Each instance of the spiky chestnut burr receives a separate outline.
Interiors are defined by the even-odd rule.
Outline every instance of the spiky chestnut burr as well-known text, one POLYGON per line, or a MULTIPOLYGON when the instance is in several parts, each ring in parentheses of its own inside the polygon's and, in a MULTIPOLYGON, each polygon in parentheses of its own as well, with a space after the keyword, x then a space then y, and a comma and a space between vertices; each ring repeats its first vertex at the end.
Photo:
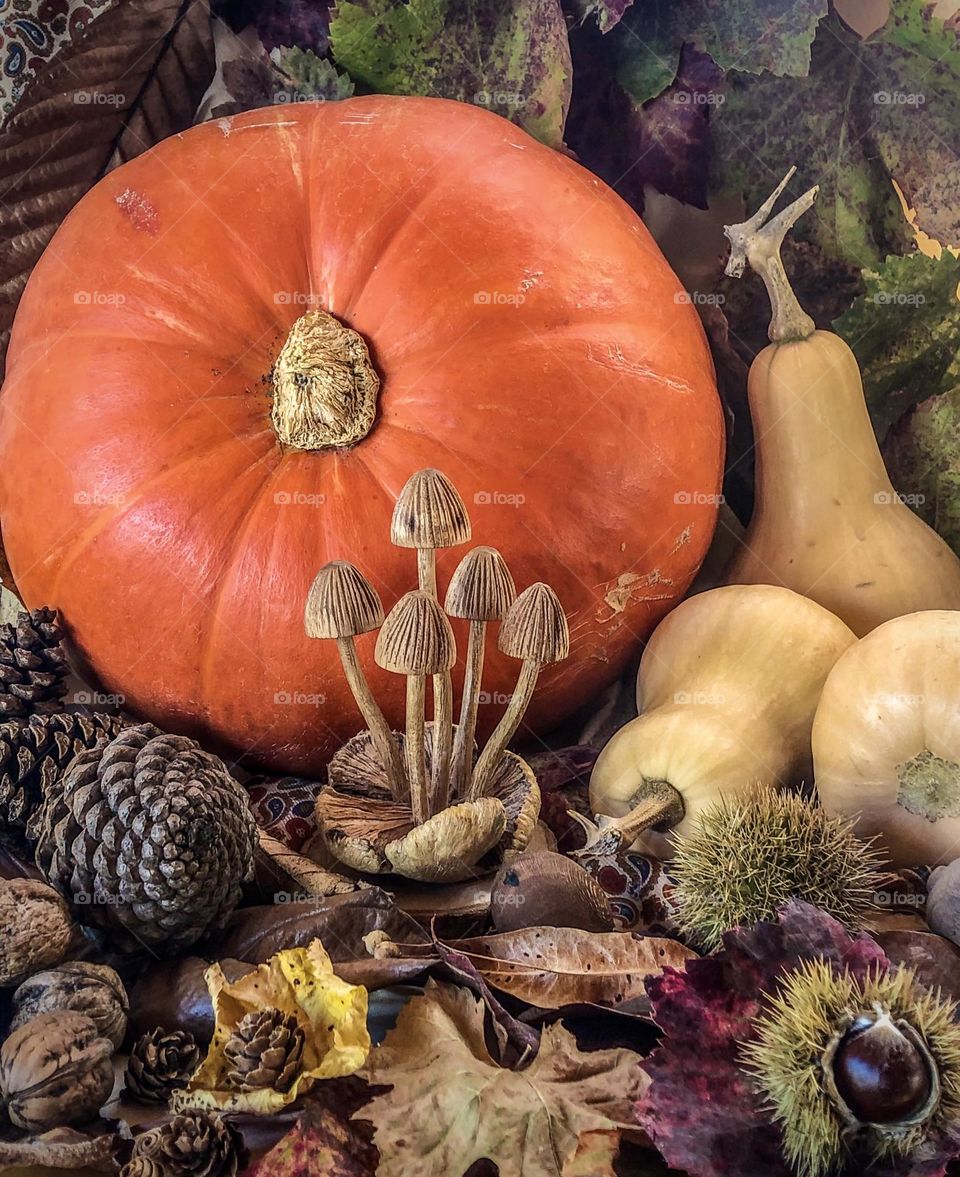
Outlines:
POLYGON ((750 797, 717 801, 702 814, 695 833, 681 842, 672 869, 677 881, 674 894, 680 906, 679 921, 684 936, 700 949, 711 951, 720 945, 722 932, 773 918, 790 898, 805 901, 832 916, 850 930, 860 930, 868 920, 879 881, 880 855, 852 833, 852 822, 831 816, 798 796, 765 789, 750 797))
POLYGON ((758 1021, 756 1039, 742 1049, 742 1059, 781 1127, 785 1158, 798 1177, 823 1177, 838 1170, 849 1151, 880 1162, 920 1155, 930 1134, 954 1129, 960 1112, 960 1034, 956 1006, 919 985, 911 969, 899 969, 883 974, 874 972, 859 980, 823 960, 813 959, 791 973, 758 1021))

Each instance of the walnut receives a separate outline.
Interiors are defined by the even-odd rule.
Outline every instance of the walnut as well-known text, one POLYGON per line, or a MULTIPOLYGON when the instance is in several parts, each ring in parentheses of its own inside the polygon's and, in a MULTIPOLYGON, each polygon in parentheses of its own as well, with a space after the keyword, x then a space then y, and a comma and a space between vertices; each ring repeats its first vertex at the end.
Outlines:
POLYGON ((26 1023, 8 1037, 0 1049, 0 1087, 10 1121, 16 1126, 32 1133, 41 1133, 51 1128, 76 1125, 93 1118, 110 1096, 113 1086, 112 1043, 98 1034, 97 1028, 89 1017, 70 1011, 42 1014, 26 1023))
POLYGON ((126 1032, 129 1004, 126 991, 118 974, 108 966, 78 961, 65 963, 55 968, 37 973, 20 985, 13 995, 11 1030, 15 1030, 40 1014, 56 1011, 71 1010, 89 1017, 95 1024, 101 1036, 109 1039, 116 1050, 121 1044, 126 1032))
POLYGON ((57 964, 63 960, 75 930, 67 905, 55 890, 43 883, 30 879, 0 880, 0 987, 17 985, 38 970, 57 964))

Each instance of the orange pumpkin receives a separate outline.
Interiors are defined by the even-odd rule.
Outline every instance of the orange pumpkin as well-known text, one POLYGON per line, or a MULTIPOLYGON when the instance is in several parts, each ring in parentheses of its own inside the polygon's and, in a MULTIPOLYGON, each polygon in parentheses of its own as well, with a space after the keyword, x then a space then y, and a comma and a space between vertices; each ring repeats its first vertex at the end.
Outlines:
MULTIPOLYGON (((412 471, 437 466, 459 487, 473 519, 474 542, 501 548, 520 587, 541 578, 555 587, 571 618, 572 657, 545 672, 527 723, 545 731, 615 678, 640 640, 685 591, 710 543, 721 471, 723 428, 711 361, 697 315, 641 222, 615 194, 582 168, 491 113, 439 99, 366 97, 337 103, 275 107, 215 121, 173 137, 105 177, 71 212, 35 269, 17 313, 0 407, 0 514, 11 567, 26 603, 55 605, 97 681, 139 715, 275 769, 314 772, 360 724, 333 645, 303 634, 303 604, 316 569, 332 558, 354 561, 390 605, 416 581, 415 558, 387 542, 393 501, 412 471), (363 376, 363 342, 381 382, 363 376)), ((357 643, 365 669, 392 722, 402 715, 404 680, 376 669, 371 634, 357 643)), ((495 652, 492 635, 484 724, 494 723, 518 668, 495 652)), ((439 553, 440 592, 464 549, 439 553)))

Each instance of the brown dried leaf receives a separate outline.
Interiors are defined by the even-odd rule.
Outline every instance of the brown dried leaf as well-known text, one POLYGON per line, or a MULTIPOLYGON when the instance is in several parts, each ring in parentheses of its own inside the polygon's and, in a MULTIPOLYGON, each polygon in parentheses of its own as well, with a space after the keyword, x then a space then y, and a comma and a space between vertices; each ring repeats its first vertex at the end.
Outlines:
POLYGON ((946 997, 960 1002, 960 948, 948 939, 928 930, 914 930, 893 929, 872 933, 892 964, 908 967, 914 971, 921 984, 933 990, 940 989, 946 997))
POLYGON ((0 135, 0 354, 5 353, 16 306, 33 266, 69 210, 109 169, 139 154, 163 138, 189 126, 199 100, 212 76, 213 66, 209 11, 203 0, 125 0, 91 21, 86 32, 57 55, 29 86, 0 135))
POLYGON ((526 1177, 562 1177, 585 1132, 611 1132, 632 1123, 630 1100, 648 1084, 636 1053, 623 1049, 581 1053, 570 1033, 558 1023, 545 1029, 537 1057, 522 1072, 499 1067, 493 1061, 484 1042, 483 1006, 464 989, 429 982, 424 995, 409 1002, 382 1046, 371 1052, 364 1075, 371 1083, 393 1084, 393 1090, 374 1099, 357 1116, 375 1124, 374 1140, 382 1156, 377 1177, 449 1177, 466 1172, 474 1162, 486 1158, 499 1165, 502 1173, 521 1173, 526 1177))
POLYGON ((292 900, 352 893, 367 888, 368 884, 324 868, 303 855, 290 849, 277 839, 261 831, 256 858, 256 879, 261 888, 273 892, 275 902, 287 903, 292 900))
POLYGON ((491 986, 538 1007, 548 1009, 585 1002, 614 1007, 644 996, 646 978, 659 974, 667 966, 678 968, 697 954, 672 939, 634 936, 628 933, 591 933, 576 929, 538 927, 451 942, 450 946, 466 955, 491 986))
POLYGON ((399 958, 374 958, 363 941, 370 932, 383 931, 397 944, 413 946, 416 951, 432 948, 432 939, 417 922, 399 910, 385 892, 377 888, 370 888, 363 891, 273 906, 261 906, 238 910, 231 919, 224 934, 211 946, 217 957, 228 957, 262 963, 283 949, 306 945, 316 938, 321 939, 342 979, 373 989, 402 982, 423 971, 430 963, 429 957, 422 959, 413 951, 407 956, 399 958))
POLYGON ((616 1129, 600 1129, 583 1132, 579 1137, 575 1154, 564 1165, 561 1177, 616 1177, 614 1163, 618 1155, 620 1146, 620 1132, 616 1129))

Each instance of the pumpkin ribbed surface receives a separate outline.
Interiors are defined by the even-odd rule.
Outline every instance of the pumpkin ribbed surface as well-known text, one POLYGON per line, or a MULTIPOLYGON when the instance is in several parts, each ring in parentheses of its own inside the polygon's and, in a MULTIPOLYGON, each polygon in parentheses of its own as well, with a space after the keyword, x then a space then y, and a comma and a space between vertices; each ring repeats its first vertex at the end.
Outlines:
MULTIPOLYGON (((394 501, 411 474, 428 466, 445 472, 472 516, 473 542, 500 548, 519 587, 546 580, 556 591, 570 619, 572 658, 545 671, 528 722, 543 729, 568 715, 618 674, 638 642, 684 592, 710 543, 720 479, 723 429, 712 366, 697 314, 639 219, 594 176, 491 113, 439 99, 367 98, 261 110, 195 127, 110 173, 71 212, 33 273, 17 314, 0 405, 0 516, 12 571, 27 603, 58 608, 65 628, 103 685, 146 719, 286 770, 315 771, 362 722, 343 679, 335 645, 303 634, 303 606, 316 571, 332 558, 353 561, 389 607, 417 582, 414 553, 388 544, 394 501)), ((480 730, 491 728, 515 680, 517 664, 498 652, 492 625, 480 730)), ((394 726, 402 717, 403 679, 375 667, 372 633, 357 640, 360 661, 394 726)), ((441 597, 464 548, 437 553, 441 597)))

